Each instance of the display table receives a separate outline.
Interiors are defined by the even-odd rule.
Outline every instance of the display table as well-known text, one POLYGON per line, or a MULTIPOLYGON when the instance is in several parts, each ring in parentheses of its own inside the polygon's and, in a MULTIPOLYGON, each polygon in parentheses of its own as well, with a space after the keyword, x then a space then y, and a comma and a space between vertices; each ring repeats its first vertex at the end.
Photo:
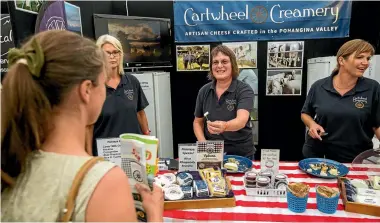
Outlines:
MULTIPOLYGON (((164 218, 165 222, 182 222, 187 220, 196 221, 233 222, 235 221, 240 222, 244 221, 257 222, 380 222, 380 218, 367 215, 352 213, 344 211, 344 207, 341 199, 339 200, 338 209, 334 215, 325 214, 317 210, 315 185, 323 185, 331 187, 337 187, 337 179, 324 179, 311 176, 299 170, 297 162, 280 162, 280 172, 287 175, 290 182, 304 182, 310 186, 310 192, 308 201, 307 210, 303 213, 298 214, 291 211, 287 208, 287 202, 286 197, 282 198, 272 197, 258 197, 246 196, 243 184, 243 174, 229 174, 228 177, 231 181, 236 200, 236 207, 232 208, 197 209, 177 210, 169 210, 164 212, 164 218)), ((345 164, 351 169, 347 177, 363 179, 367 179, 368 168, 364 167, 358 168, 352 168, 352 164, 345 164)), ((260 169, 260 162, 254 162, 254 169, 260 169)), ((380 171, 380 167, 375 166, 376 171, 380 171)), ((368 171, 374 171, 373 167, 368 171)))

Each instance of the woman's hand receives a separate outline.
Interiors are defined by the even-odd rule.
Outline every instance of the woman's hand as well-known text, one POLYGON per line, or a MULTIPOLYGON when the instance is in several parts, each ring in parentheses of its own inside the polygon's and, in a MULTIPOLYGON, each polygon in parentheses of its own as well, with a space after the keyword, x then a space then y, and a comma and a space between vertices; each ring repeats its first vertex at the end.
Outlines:
POLYGON ((312 123, 309 127, 309 129, 308 134, 314 139, 318 139, 322 141, 321 135, 326 132, 325 131, 321 126, 314 122, 315 123, 312 123))
POLYGON ((227 128, 227 122, 223 121, 218 121, 210 122, 212 121, 207 121, 207 125, 208 131, 212 134, 220 134, 224 132, 227 128))
POLYGON ((136 188, 142 197, 142 199, 143 207, 146 213, 148 218, 148 222, 163 222, 164 200, 164 196, 163 191, 160 187, 155 184, 153 184, 153 191, 150 190, 150 188, 143 184, 136 184, 136 188))

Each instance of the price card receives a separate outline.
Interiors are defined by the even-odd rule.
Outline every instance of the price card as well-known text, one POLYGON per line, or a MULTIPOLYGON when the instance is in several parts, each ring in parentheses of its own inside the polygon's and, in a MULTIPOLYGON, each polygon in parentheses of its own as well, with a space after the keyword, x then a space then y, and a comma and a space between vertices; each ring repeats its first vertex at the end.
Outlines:
POLYGON ((179 151, 179 164, 178 171, 196 171, 197 169, 197 145, 195 144, 180 144, 178 145, 179 151))
POLYGON ((276 149, 261 149, 261 171, 270 170, 275 174, 278 174, 279 170, 279 162, 280 150, 276 149))

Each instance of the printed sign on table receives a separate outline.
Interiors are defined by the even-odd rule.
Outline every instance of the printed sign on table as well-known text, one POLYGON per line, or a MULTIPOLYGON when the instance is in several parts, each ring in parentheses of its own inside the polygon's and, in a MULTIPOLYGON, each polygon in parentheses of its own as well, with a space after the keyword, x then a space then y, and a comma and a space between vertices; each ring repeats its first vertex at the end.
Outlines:
POLYGON ((198 141, 197 144, 197 169, 212 168, 216 167, 222 170, 224 151, 224 141, 198 141))
POLYGON ((179 154, 178 152, 179 158, 179 171, 196 171, 197 169, 197 145, 195 144, 179 144, 178 146, 179 150, 179 154))
POLYGON ((276 149, 261 149, 261 161, 260 165, 261 167, 261 171, 269 170, 273 172, 275 175, 278 174, 279 170, 279 162, 280 150, 276 149))

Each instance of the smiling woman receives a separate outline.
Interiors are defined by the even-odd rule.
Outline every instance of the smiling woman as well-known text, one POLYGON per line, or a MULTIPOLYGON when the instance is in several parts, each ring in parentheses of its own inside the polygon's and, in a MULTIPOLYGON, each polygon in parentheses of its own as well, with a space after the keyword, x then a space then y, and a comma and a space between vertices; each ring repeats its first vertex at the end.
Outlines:
POLYGON ((237 79, 239 72, 235 55, 233 51, 224 45, 219 45, 212 50, 211 55, 212 68, 208 78, 213 81, 201 87, 197 97, 195 112, 195 117, 193 125, 194 131, 198 141, 213 140, 224 140, 224 151, 229 155, 238 155, 247 157, 252 159, 255 152, 252 129, 249 115, 253 107, 254 97, 254 93, 251 87, 247 84, 237 79), (203 115, 207 113, 207 121, 203 115))
POLYGON ((372 138, 375 134, 380 139, 380 84, 374 80, 363 77, 364 73, 369 66, 370 59, 374 52, 373 46, 364 40, 357 39, 346 42, 340 49, 337 54, 337 66, 329 77, 319 80, 312 85, 301 112, 301 118, 304 123, 309 129, 303 149, 303 153, 306 158, 324 157, 341 162, 352 162, 357 155, 366 150, 373 148, 372 138))

